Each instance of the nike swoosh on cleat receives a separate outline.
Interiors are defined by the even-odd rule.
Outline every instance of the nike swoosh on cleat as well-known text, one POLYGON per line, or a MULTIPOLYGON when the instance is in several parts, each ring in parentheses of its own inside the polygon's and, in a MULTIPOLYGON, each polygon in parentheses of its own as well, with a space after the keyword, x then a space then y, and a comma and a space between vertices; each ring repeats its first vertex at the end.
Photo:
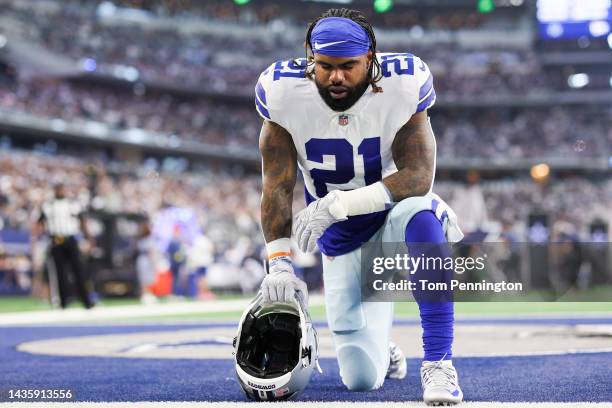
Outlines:
POLYGON ((331 42, 327 43, 323 43, 319 44, 320 43, 315 42, 315 49, 320 49, 325 48, 329 46, 342 43, 347 42, 346 40, 342 40, 342 41, 331 42))

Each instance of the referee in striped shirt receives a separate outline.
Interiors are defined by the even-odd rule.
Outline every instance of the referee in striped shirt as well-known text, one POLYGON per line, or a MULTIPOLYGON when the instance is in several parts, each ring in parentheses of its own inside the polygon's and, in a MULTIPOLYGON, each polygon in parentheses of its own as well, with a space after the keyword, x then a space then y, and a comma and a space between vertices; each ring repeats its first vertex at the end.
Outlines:
POLYGON ((86 285, 86 279, 81 261, 79 248, 76 236, 82 231, 85 239, 90 240, 90 236, 83 218, 81 206, 76 202, 66 197, 66 190, 64 184, 57 184, 54 189, 55 199, 43 204, 38 222, 39 229, 44 228, 51 238, 51 256, 55 265, 61 307, 66 308, 70 291, 68 271, 72 273, 77 292, 84 306, 88 309, 93 307, 89 292, 86 285))

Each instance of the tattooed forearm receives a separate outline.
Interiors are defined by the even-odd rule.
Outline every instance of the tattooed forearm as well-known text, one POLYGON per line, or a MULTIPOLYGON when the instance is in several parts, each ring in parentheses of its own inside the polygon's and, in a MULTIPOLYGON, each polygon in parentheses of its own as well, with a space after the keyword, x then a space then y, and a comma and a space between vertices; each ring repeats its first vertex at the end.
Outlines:
POLYGON ((435 168, 435 141, 426 112, 421 112, 414 115, 397 133, 392 146, 392 153, 398 171, 382 180, 389 190, 395 203, 407 197, 424 195, 430 190, 435 168))
POLYGON ((260 134, 259 147, 262 158, 263 187, 261 205, 261 221, 264 237, 267 242, 291 236, 293 191, 296 181, 297 159, 297 153, 290 134, 282 127, 272 122, 265 121, 260 134))

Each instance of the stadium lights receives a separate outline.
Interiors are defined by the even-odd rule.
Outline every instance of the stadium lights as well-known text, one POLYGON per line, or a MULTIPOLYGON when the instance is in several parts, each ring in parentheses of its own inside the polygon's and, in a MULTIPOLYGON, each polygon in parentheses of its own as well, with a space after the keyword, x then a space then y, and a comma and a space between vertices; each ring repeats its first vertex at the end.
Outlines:
POLYGON ((251 1, 249 0, 234 0, 234 3, 237 5, 245 5, 249 3, 251 1))
POLYGON ((478 0, 477 7, 478 12, 481 13, 488 13, 492 12, 495 8, 495 4, 493 0, 478 0))
POLYGON ((82 67, 85 71, 92 72, 96 70, 97 66, 97 64, 95 60, 91 58, 87 58, 81 61, 83 62, 81 63, 82 67))
POLYGON ((50 127, 53 131, 58 132, 63 132, 65 131, 67 127, 67 123, 63 119, 55 118, 50 121, 50 127))
POLYGON ((601 37, 609 33, 610 33, 610 24, 606 21, 600 20, 602 21, 593 21, 589 23, 589 31, 593 37, 601 37))
POLYGON ((101 3, 97 6, 96 12, 97 16, 103 18, 109 18, 114 16, 117 11, 117 7, 111 2, 109 1, 105 1, 101 3))
POLYGON ((118 65, 113 68, 113 75, 118 78, 126 81, 135 82, 140 77, 139 72, 136 68, 128 66, 118 65))
POLYGON ((607 37, 607 42, 610 49, 612 49, 612 33, 610 33, 607 37))
POLYGON ((573 74, 568 77, 568 84, 570 88, 582 88, 589 84, 589 79, 590 81, 588 74, 584 73, 575 73, 577 74, 573 74))
POLYGON ((383 13, 387 12, 391 10, 393 6, 393 0, 374 0, 373 7, 375 12, 379 13, 383 13))
POLYGON ((550 167, 545 163, 541 163, 535 165, 531 167, 530 174, 533 180, 537 182, 541 182, 546 180, 550 174, 550 167))

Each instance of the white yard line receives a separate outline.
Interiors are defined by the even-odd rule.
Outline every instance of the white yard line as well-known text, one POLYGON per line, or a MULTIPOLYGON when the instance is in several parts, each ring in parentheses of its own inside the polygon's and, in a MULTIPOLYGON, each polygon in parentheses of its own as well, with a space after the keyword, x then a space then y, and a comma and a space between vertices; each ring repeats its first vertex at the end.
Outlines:
MULTIPOLYGON (((149 305, 130 305, 122 306, 98 307, 90 310, 80 309, 53 310, 9 313, 0 314, 0 326, 28 325, 45 324, 96 322, 118 319, 148 317, 155 317, 188 315, 196 313, 240 312, 244 310, 251 299, 239 299, 237 300, 224 300, 220 301, 164 303, 149 305)), ((323 304, 323 296, 311 296, 309 306, 318 306, 323 304)))
POLYGON ((546 311, 544 312, 522 312, 518 313, 504 312, 484 314, 479 313, 475 314, 455 314, 459 317, 460 321, 479 320, 484 320, 488 319, 493 320, 541 319, 568 318, 566 319, 574 318, 578 319, 583 318, 612 318, 612 311, 584 311, 580 312, 564 311, 546 311))
MULTIPOLYGON (((170 316, 176 316, 179 323, 181 315, 203 314, 229 312, 240 312, 244 310, 250 299, 231 300, 196 302, 191 301, 162 303, 150 305, 102 306, 91 310, 79 309, 32 311, 24 312, 0 313, 0 326, 64 324, 77 323, 93 323, 132 318, 150 318, 170 316)), ((515 314, 502 313, 490 314, 463 314, 457 315, 457 322, 459 323, 477 320, 502 320, 529 319, 572 318, 612 318, 612 312, 550 312, 521 313, 515 314)), ((324 295, 318 294, 310 297, 309 306, 324 306, 324 295)), ((417 321, 417 314, 412 318, 398 318, 398 320, 417 321)))
MULTIPOLYGON (((221 408, 254 407, 253 403, 231 402, 122 402, 104 403, 82 402, 69 402, 61 403, 41 402, 39 403, 0 403, 0 407, 13 408, 78 408, 82 407, 93 408, 167 408, 171 407, 182 408, 221 408)), ((328 408, 341 408, 345 407, 356 408, 360 407, 379 408, 422 408, 427 406, 422 402, 359 402, 348 401, 344 402, 281 402, 273 403, 273 408, 309 408, 313 407, 328 408)), ((612 408, 612 402, 604 403, 562 403, 558 402, 536 403, 518 402, 514 403, 502 402, 465 402, 457 406, 457 408, 486 408, 490 407, 511 408, 520 408, 524 407, 533 408, 612 408)))

